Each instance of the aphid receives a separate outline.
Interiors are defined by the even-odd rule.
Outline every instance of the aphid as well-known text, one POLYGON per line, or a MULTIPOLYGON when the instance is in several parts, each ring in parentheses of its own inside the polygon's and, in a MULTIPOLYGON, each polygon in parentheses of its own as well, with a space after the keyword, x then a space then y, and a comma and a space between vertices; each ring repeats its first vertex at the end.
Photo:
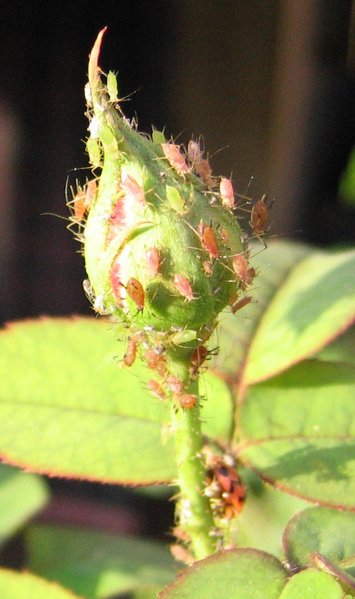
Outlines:
POLYGON ((185 201, 176 188, 172 186, 167 185, 166 188, 166 197, 168 201, 171 208, 177 212, 177 213, 182 214, 185 212, 185 201))
POLYGON ((187 163, 185 157, 181 151, 179 145, 174 144, 170 143, 163 143, 161 144, 163 151, 165 157, 178 174, 183 175, 190 172, 190 168, 187 163))
POLYGON ((231 518, 238 514, 242 511, 246 496, 246 490, 239 476, 234 468, 226 465, 222 460, 213 469, 213 474, 217 482, 220 487, 225 506, 225 518, 231 518))
POLYGON ((157 398, 161 400, 167 399, 166 398, 166 394, 163 388, 159 382, 155 380, 152 379, 147 382, 147 387, 150 392, 157 398))
POLYGON ((208 160, 202 158, 195 163, 194 167, 197 174, 202 180, 205 184, 209 188, 213 186, 212 171, 208 160))
POLYGON ((182 394, 184 393, 175 395, 175 397, 180 405, 183 409, 191 409, 197 405, 197 396, 192 394, 182 394))
POLYGON ((115 73, 111 71, 110 70, 107 76, 107 89, 109 96, 111 102, 114 103, 118 102, 118 90, 117 79, 115 73))
POLYGON ((102 166, 101 162, 101 158, 102 154, 100 145, 97 139, 94 139, 94 137, 90 137, 87 139, 86 146, 86 152, 87 150, 89 156, 89 160, 93 168, 98 168, 102 166))
POLYGON ((140 184, 131 176, 126 173, 123 173, 121 181, 120 186, 125 194, 127 200, 131 202, 133 206, 137 206, 138 208, 145 207, 146 203, 144 191, 140 184))
POLYGON ((175 394, 180 394, 183 390, 183 382, 177 377, 170 375, 172 376, 168 376, 165 380, 165 382, 170 391, 175 394))
POLYGON ((135 361, 137 353, 137 349, 138 345, 137 341, 135 337, 129 337, 128 339, 128 343, 126 351, 123 358, 123 364, 128 367, 132 366, 132 365, 135 361))
POLYGON ((187 153, 189 162, 192 164, 193 168, 196 173, 201 179, 207 187, 213 187, 212 170, 208 160, 203 158, 203 152, 198 142, 190 140, 188 144, 188 151, 187 153))
POLYGON ((170 546, 170 551, 175 560, 179 561, 187 565, 191 565, 194 561, 194 557, 188 552, 188 550, 181 545, 177 544, 174 544, 170 546))
POLYGON ((162 377, 164 377, 166 373, 166 359, 163 353, 156 353, 154 349, 148 348, 145 352, 144 356, 146 360, 148 368, 155 371, 162 377))
POLYGON ((79 188, 77 193, 76 194, 73 199, 74 213, 74 217, 75 219, 78 223, 82 221, 86 213, 85 198, 85 194, 86 196, 85 190, 81 188, 79 188))
POLYGON ((209 276, 213 275, 212 274, 213 268, 211 263, 207 260, 208 261, 204 261, 202 265, 206 275, 209 276))
POLYGON ((199 369, 203 363, 206 359, 210 352, 204 345, 200 345, 192 352, 190 360, 190 365, 189 370, 191 378, 195 378, 199 373, 199 369))
POLYGON ((265 231, 269 215, 269 210, 266 204, 267 195, 263 195, 260 200, 256 202, 251 211, 250 223, 254 234, 257 237, 259 237, 265 233, 265 231))
POLYGON ((242 283, 244 289, 248 282, 248 262, 243 254, 238 254, 232 257, 232 263, 233 269, 236 275, 242 283))
POLYGON ((135 277, 131 277, 128 281, 125 287, 128 295, 131 299, 136 305, 139 311, 143 311, 145 302, 145 293, 142 285, 135 277))
POLYGON ((188 159, 192 164, 196 162, 197 161, 202 159, 203 153, 202 151, 199 143, 191 139, 188 143, 188 147, 187 152, 188 159))
POLYGON ((233 187, 232 182, 229 178, 221 177, 220 184, 220 193, 222 201, 223 206, 232 211, 235 206, 235 199, 233 187))
POLYGON ((231 310, 233 314, 234 314, 241 309, 250 303, 251 303, 252 299, 250 296, 246 296, 240 300, 235 302, 231 305, 231 310))
POLYGON ((160 264, 160 255, 158 249, 154 247, 150 247, 146 252, 147 264, 148 269, 148 273, 152 278, 156 276, 158 272, 160 264))
POLYGON ((221 231, 221 235, 224 242, 227 243, 228 243, 229 239, 229 234, 227 230, 226 229, 222 229, 221 231))
POLYGON ((194 299, 194 297, 192 289, 189 280, 186 276, 180 274, 176 274, 174 277, 174 284, 179 293, 188 301, 190 301, 194 299))
POLYGON ((256 272, 254 268, 255 267, 250 267, 247 272, 247 285, 250 285, 255 277, 256 276, 256 272))
POLYGON ((219 250, 215 236, 212 227, 207 225, 201 220, 198 226, 198 232, 200 239, 202 247, 209 253, 211 257, 215 258, 219 258, 220 255, 219 250))

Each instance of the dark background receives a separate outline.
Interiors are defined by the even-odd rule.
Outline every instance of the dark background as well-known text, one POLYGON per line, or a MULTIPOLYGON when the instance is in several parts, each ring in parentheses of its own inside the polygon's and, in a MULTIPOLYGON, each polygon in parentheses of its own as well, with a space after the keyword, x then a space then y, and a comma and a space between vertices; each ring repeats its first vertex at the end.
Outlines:
POLYGON ((151 123, 186 142, 191 136, 203 134, 215 174, 232 175, 238 191, 256 197, 265 192, 274 198, 271 233, 321 244, 354 242, 354 212, 337 200, 338 181, 354 140, 354 30, 351 26, 351 1, 302 0, 286 2, 249 0, 157 0, 153 1, 109 0, 103 2, 13 0, 2 5, 0 35, 0 321, 43 314, 91 313, 82 291, 83 267, 78 244, 73 241, 64 220, 43 213, 68 216, 64 195, 67 176, 76 177, 71 168, 87 166, 83 140, 87 136, 83 94, 88 55, 99 29, 108 26, 101 59, 102 68, 119 71, 120 97, 133 93, 123 107, 128 116, 138 115, 140 129, 148 132, 151 123))
MULTIPOLYGON (((99 29, 108 25, 101 57, 102 69, 119 71, 120 96, 131 96, 123 105, 127 117, 138 115, 140 129, 148 132, 151 124, 165 129, 182 143, 202 134, 215 174, 232 175, 237 191, 257 198, 265 192, 273 199, 271 234, 325 245, 355 242, 355 211, 338 200, 338 183, 354 141, 355 71, 354 12, 351 1, 309 0, 155 0, 55 1, 14 0, 2 4, 0 21, 0 322, 41 315, 93 314, 81 287, 85 274, 78 244, 73 240, 64 220, 44 213, 69 217, 65 202, 66 181, 77 177, 73 169, 87 166, 83 140, 87 137, 84 98, 88 55, 99 29)), ((116 487, 73 482, 53 481, 54 498, 43 518, 96 526, 113 531, 160 534, 172 524, 171 505, 158 500, 148 500, 116 487)), ((18 544, 14 544, 14 562, 18 561, 18 544)))

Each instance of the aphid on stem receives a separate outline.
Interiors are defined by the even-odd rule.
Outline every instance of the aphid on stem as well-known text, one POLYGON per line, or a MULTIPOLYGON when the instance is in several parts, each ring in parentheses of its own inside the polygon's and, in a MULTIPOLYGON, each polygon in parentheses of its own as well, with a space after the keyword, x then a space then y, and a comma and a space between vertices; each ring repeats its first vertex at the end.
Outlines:
POLYGON ((158 274, 160 263, 160 255, 158 249, 154 247, 150 247, 146 252, 147 266, 149 276, 154 277, 158 274))
POLYGON ((138 343, 136 338, 134 337, 129 337, 128 340, 127 348, 123 358, 123 365, 128 367, 132 366, 136 359, 138 343))
POLYGON ((195 298, 194 297, 191 285, 189 279, 184 275, 180 274, 176 274, 174 277, 174 284, 179 293, 185 298, 188 302, 193 300, 195 298))
POLYGON ((194 408, 197 404, 197 396, 193 394, 181 393, 175 395, 175 398, 182 409, 190 409, 194 408))
POLYGON ((130 299, 134 302, 137 307, 138 311, 143 311, 145 303, 145 293, 142 285, 135 277, 130 277, 125 287, 125 288, 130 299))
POLYGON ((192 352, 190 360, 190 370, 189 368, 191 378, 195 378, 199 374, 199 370, 201 366, 208 357, 209 356, 218 354, 218 347, 211 350, 207 350, 209 349, 203 345, 200 345, 192 352))
POLYGON ((250 222, 254 236, 258 237, 262 236, 265 232, 269 215, 269 209, 266 204, 267 196, 264 194, 256 203, 252 208, 250 218, 250 222))
POLYGON ((169 143, 163 143, 161 144, 163 151, 164 155, 170 164, 179 175, 184 175, 190 172, 190 168, 187 163, 184 154, 180 151, 180 146, 175 144, 169 143))
POLYGON ((250 296, 245 296, 245 297, 238 301, 234 301, 236 302, 232 303, 231 308, 232 313, 234 314, 250 303, 251 303, 252 299, 250 296))
POLYGON ((166 399, 166 394, 162 386, 158 381, 152 379, 147 382, 147 387, 148 389, 157 399, 164 400, 166 399))
POLYGON ((222 201, 223 206, 232 211, 235 206, 235 197, 232 182, 229 178, 221 177, 220 184, 220 194, 222 201))
POLYGON ((201 244, 203 248, 208 252, 211 257, 216 259, 220 257, 220 253, 214 232, 211 226, 207 225, 201 220, 198 226, 197 231, 200 238, 201 244))

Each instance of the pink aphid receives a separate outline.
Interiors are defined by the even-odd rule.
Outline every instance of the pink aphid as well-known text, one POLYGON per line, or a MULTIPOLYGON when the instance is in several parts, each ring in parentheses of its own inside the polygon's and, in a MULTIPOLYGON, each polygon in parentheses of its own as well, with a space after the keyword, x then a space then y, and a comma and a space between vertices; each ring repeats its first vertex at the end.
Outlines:
POLYGON ((190 168, 187 163, 184 155, 181 151, 179 145, 168 143, 163 143, 162 146, 163 152, 165 157, 178 174, 184 175, 190 171, 190 168))
POLYGON ((147 382, 147 387, 150 392, 157 398, 161 400, 163 400, 166 398, 166 394, 163 388, 159 382, 155 380, 152 379, 147 382))
POLYGON ((233 268, 236 275, 240 280, 242 283, 244 288, 248 283, 248 263, 245 257, 241 254, 236 254, 238 255, 233 256, 232 261, 233 268))
POLYGON ((207 225, 201 220, 198 226, 198 230, 197 231, 199 235, 202 247, 209 253, 212 258, 219 258, 220 255, 218 245, 212 227, 207 225))
POLYGON ((120 186, 125 195, 127 200, 129 201, 138 208, 143 208, 146 204, 146 202, 143 187, 130 175, 123 173, 120 186))
POLYGON ((223 206, 231 210, 235 207, 235 199, 233 187, 232 182, 229 178, 221 177, 220 184, 220 193, 222 201, 223 206))
POLYGON ((174 284, 180 294, 188 301, 190 301, 194 299, 194 297, 192 289, 189 280, 186 276, 180 274, 176 274, 174 277, 174 284))
POLYGON ((203 153, 199 144, 199 143, 193 140, 188 141, 188 149, 187 151, 188 159, 192 164, 202 159, 203 153))
POLYGON ((160 264, 160 255, 158 249, 154 247, 150 247, 146 252, 146 256, 147 262, 148 273, 152 278, 156 276, 158 272, 160 264))

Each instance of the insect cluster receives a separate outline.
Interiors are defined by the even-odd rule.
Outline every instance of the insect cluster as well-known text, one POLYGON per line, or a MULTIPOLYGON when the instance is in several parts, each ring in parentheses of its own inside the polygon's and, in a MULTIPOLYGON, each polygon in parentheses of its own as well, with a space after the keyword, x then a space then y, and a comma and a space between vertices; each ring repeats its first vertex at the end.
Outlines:
MULTIPOLYGON (((106 77, 98 65, 103 30, 98 37, 89 59, 89 81, 85 88, 89 137, 86 145, 93 176, 83 187, 79 186, 72 200, 68 202, 72 213, 71 220, 78 228, 78 238, 82 241, 88 279, 83 285, 96 313, 109 315, 126 327, 129 338, 123 364, 130 367, 139 354, 158 378, 150 380, 147 387, 159 399, 172 395, 178 405, 189 410, 197 404, 197 398, 186 392, 188 382, 179 385, 175 373, 165 364, 171 345, 188 343, 190 367, 189 380, 193 380, 211 353, 205 345, 214 329, 221 311, 229 307, 234 314, 251 301, 249 291, 256 273, 250 265, 246 237, 242 231, 237 217, 239 207, 231 178, 214 176, 209 162, 198 140, 190 140, 186 148, 166 138, 162 132, 154 130, 151 138, 138 132, 135 123, 127 120, 121 110, 116 77, 111 71, 106 77), (164 353, 155 352, 156 347, 164 347, 164 353)), ((255 236, 260 237, 266 227, 267 207, 263 197, 251 210, 250 221, 255 236)))

